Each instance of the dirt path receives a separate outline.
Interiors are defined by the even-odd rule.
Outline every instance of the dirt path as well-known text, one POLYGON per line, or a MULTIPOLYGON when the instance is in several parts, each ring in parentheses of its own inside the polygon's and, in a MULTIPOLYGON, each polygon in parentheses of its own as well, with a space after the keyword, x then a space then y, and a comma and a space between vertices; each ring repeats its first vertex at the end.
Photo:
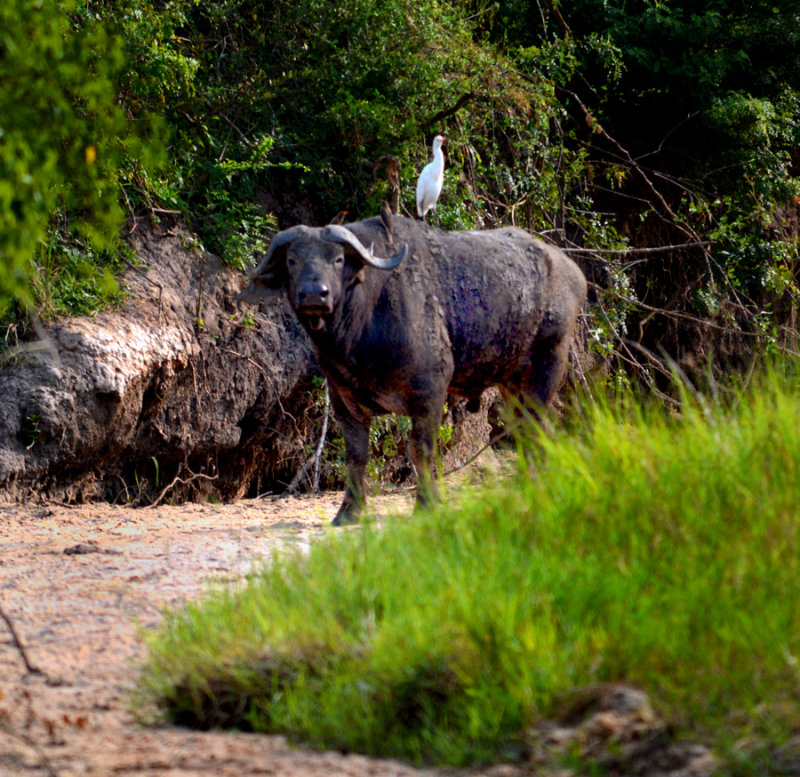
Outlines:
MULTIPOLYGON (((320 753, 293 749, 280 737, 218 732, 202 733, 169 727, 147 728, 136 724, 129 709, 128 694, 136 679, 135 663, 144 655, 135 624, 151 627, 158 623, 162 607, 200 595, 214 578, 244 575, 253 560, 281 547, 306 545, 323 535, 341 497, 333 493, 317 499, 295 498, 279 501, 247 501, 226 505, 190 505, 137 509, 99 504, 72 508, 57 506, 0 506, 0 606, 12 621, 32 663, 45 674, 29 675, 4 623, 0 620, 0 776, 9 777, 56 773, 59 777, 129 775, 161 777, 276 775, 297 776, 440 775, 453 772, 415 770, 403 764, 332 752, 320 753)), ((376 498, 371 504, 379 515, 409 512, 409 497, 397 495, 376 498)), ((497 767, 483 774, 514 774, 508 767, 497 767)))

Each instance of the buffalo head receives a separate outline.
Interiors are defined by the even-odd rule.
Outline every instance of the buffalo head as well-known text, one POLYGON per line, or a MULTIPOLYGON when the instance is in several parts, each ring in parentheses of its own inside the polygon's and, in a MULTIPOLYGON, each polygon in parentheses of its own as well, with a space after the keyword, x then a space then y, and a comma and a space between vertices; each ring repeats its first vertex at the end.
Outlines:
POLYGON ((392 270, 404 260, 409 248, 405 243, 398 254, 389 258, 375 257, 371 245, 368 249, 354 233, 342 226, 334 225, 316 228, 301 225, 279 232, 273 239, 264 257, 250 279, 255 286, 286 289, 289 301, 303 324, 313 331, 322 329, 324 317, 330 315, 344 291, 363 280, 365 265, 381 270, 392 270))

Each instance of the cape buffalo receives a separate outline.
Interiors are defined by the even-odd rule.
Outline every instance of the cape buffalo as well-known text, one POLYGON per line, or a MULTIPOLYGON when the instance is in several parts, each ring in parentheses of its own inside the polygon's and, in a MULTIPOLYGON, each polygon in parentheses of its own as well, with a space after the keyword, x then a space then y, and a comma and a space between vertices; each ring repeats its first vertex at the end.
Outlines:
POLYGON ((418 476, 418 501, 425 504, 435 491, 435 439, 448 392, 468 398, 474 410, 484 389, 494 385, 532 405, 546 405, 562 383, 577 317, 586 297, 586 281, 579 267, 563 253, 515 227, 484 231, 443 232, 400 215, 316 228, 297 226, 278 233, 251 278, 254 288, 285 288, 289 301, 313 343, 345 441, 348 480, 345 497, 333 523, 339 525, 356 521, 365 501, 365 478, 371 417, 389 412, 411 416, 413 426, 407 446, 418 476))

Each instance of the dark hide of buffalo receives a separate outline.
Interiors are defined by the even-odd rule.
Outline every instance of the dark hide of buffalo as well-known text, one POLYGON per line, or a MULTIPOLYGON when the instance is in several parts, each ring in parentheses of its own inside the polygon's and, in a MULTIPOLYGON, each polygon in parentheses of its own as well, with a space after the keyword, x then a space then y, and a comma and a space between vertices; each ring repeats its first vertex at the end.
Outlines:
POLYGON ((319 228, 295 227, 277 234, 255 272, 245 297, 262 288, 286 289, 290 303, 313 342, 345 440, 348 475, 347 495, 333 522, 336 526, 356 520, 365 500, 365 478, 371 417, 389 412, 411 416, 413 424, 408 446, 418 477, 418 501, 425 503, 434 493, 435 441, 448 392, 468 398, 475 407, 483 390, 492 385, 534 407, 547 405, 563 381, 576 321, 586 297, 586 281, 578 266, 563 253, 517 228, 470 232, 443 232, 399 215, 319 228))

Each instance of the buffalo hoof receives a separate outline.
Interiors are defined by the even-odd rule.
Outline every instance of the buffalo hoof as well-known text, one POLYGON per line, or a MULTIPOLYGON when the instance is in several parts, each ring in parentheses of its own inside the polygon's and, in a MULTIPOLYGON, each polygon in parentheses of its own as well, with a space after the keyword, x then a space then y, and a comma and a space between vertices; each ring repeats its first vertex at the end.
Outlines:
POLYGON ((332 522, 332 526, 337 526, 335 527, 357 524, 359 520, 358 514, 342 507, 338 512, 332 522))

